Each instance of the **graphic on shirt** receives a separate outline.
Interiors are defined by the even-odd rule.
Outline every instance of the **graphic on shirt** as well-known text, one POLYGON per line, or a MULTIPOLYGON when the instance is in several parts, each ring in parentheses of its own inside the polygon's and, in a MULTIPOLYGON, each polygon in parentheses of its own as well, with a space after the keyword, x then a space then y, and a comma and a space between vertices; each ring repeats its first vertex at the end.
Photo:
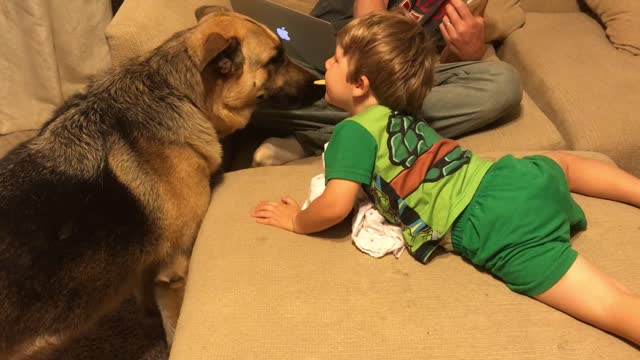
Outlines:
POLYGON ((401 198, 395 193, 390 184, 384 181, 379 174, 376 174, 372 185, 367 192, 370 196, 377 209, 388 222, 402 228, 402 232, 405 239, 413 256, 423 262, 436 247, 441 239, 441 235, 430 226, 426 224, 415 210, 406 204, 405 200, 401 198))
POLYGON ((391 112, 387 127, 388 139, 387 144, 390 162, 397 166, 402 166, 405 170, 398 174, 390 183, 391 187, 398 196, 403 198, 409 195, 423 183, 428 182, 435 182, 454 173, 470 161, 471 153, 461 150, 455 141, 439 137, 425 122, 417 120, 413 117, 396 112, 391 112))
POLYGON ((417 22, 421 23, 428 21, 438 25, 446 13, 445 10, 445 5, 450 1, 446 0, 402 0, 397 3, 397 5, 403 8, 410 13, 410 14, 417 22))
POLYGON ((366 192, 380 214, 392 224, 400 226, 409 251, 420 262, 425 263, 460 213, 466 208, 486 171, 490 168, 491 162, 483 160, 460 148, 454 141, 443 138, 422 119, 397 112, 381 105, 375 105, 338 124, 325 154, 326 179, 338 178, 363 183, 366 192))
POLYGON ((386 151, 390 164, 403 170, 390 177, 383 173, 375 173, 368 191, 372 201, 381 214, 391 223, 401 226, 406 241, 413 256, 424 263, 443 236, 426 222, 429 217, 424 218, 410 205, 416 196, 424 198, 424 190, 416 191, 424 183, 436 183, 445 178, 454 174, 470 162, 471 152, 462 151, 455 141, 441 137, 422 120, 396 111, 391 111, 388 116, 386 128, 386 151))

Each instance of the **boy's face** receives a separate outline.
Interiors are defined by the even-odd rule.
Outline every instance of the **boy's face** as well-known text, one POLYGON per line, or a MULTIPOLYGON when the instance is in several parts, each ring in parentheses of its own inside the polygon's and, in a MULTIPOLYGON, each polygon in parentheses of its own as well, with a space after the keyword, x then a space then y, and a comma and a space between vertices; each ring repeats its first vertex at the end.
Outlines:
POLYGON ((325 63, 326 70, 325 74, 326 86, 325 98, 328 103, 341 108, 348 112, 351 110, 353 102, 353 95, 352 91, 353 85, 347 82, 348 65, 348 61, 344 54, 343 49, 338 45, 334 56, 328 59, 325 63))

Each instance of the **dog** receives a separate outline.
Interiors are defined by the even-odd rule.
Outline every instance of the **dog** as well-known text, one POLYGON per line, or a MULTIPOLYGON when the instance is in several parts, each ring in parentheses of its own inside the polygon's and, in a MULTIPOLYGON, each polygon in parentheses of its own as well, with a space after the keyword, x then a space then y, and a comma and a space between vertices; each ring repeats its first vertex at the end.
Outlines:
POLYGON ((16 147, 0 160, 0 359, 19 359, 39 357, 52 348, 88 330, 102 316, 112 310, 131 294, 135 294, 146 310, 160 312, 169 347, 172 340, 182 300, 191 250, 210 200, 210 176, 220 168, 222 156, 220 139, 245 126, 258 103, 264 101, 283 108, 306 106, 323 97, 324 89, 312 84, 316 78, 287 57, 277 36, 261 24, 249 18, 218 7, 203 7, 196 11, 197 25, 174 35, 149 53, 108 71, 58 108, 36 137, 16 147))

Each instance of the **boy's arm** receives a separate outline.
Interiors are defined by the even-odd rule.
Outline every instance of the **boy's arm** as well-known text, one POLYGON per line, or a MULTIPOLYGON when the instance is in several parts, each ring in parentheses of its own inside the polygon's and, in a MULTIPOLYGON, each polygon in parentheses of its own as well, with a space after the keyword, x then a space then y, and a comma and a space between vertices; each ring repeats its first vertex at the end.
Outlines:
POLYGON ((338 179, 332 179, 328 183, 322 195, 312 202, 308 208, 300 212, 299 204, 290 198, 286 197, 277 202, 260 202, 251 213, 258 223, 270 225, 301 234, 308 234, 327 229, 341 222, 349 213, 353 207, 360 187, 359 183, 353 181, 338 179))
POLYGON ((333 226, 340 222, 349 214, 352 209, 361 185, 354 181, 338 179, 332 179, 328 183, 326 188, 322 195, 312 202, 307 209, 298 213, 294 220, 294 231, 298 233, 305 234, 311 233, 323 230, 333 226))
POLYGON ((357 18, 368 14, 374 12, 383 11, 387 9, 389 0, 354 0, 353 13, 353 18, 357 18))

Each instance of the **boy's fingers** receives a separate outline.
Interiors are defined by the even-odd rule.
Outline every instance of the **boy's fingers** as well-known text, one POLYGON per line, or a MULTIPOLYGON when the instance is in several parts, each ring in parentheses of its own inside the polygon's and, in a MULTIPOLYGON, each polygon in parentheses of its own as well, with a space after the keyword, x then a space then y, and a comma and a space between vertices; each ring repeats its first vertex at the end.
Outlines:
POLYGON ((272 217, 273 212, 269 210, 255 210, 252 215, 255 217, 262 218, 268 218, 272 217))
POLYGON ((276 205, 275 203, 271 202, 265 202, 261 204, 259 204, 256 208, 256 209, 261 210, 271 210, 275 209, 276 205))
POLYGON ((272 225, 273 224, 271 219, 267 218, 256 218, 256 222, 260 224, 268 225, 272 225))

